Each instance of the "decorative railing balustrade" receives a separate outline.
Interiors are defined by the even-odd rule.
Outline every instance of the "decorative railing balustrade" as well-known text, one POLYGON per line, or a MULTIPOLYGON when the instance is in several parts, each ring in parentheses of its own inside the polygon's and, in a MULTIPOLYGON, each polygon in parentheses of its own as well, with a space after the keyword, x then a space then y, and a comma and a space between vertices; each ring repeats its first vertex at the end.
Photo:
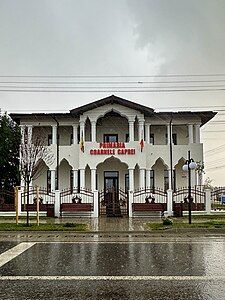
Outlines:
POLYGON ((146 188, 144 189, 138 189, 134 191, 133 196, 133 201, 134 205, 135 203, 156 204, 162 204, 165 211, 166 209, 167 211, 167 194, 163 189, 157 188, 146 188))
POLYGON ((211 190, 211 206, 212 210, 225 210, 225 187, 216 187, 211 190))
MULTIPOLYGON (((198 210, 200 211, 205 209, 205 204, 206 198, 205 191, 201 190, 203 189, 199 187, 194 187, 196 188, 191 188, 192 209, 193 210, 198 210)), ((178 189, 173 194, 173 201, 174 205, 179 204, 177 203, 182 204, 182 209, 184 210, 188 210, 188 191, 189 191, 187 187, 182 188, 178 189)))
POLYGON ((93 211, 94 207, 93 203, 94 201, 94 193, 91 191, 87 189, 81 189, 79 190, 75 189, 71 190, 72 189, 68 189, 60 192, 60 210, 63 211, 93 211))
MULTIPOLYGON (((21 207, 22 211, 27 210, 32 211, 36 211, 37 203, 37 189, 34 187, 30 187, 28 192, 27 190, 26 192, 26 190, 21 193, 21 207), (29 192, 29 203, 27 203, 28 199, 28 194, 29 192)), ((51 192, 44 188, 39 188, 39 207, 40 211, 48 211, 46 210, 50 207, 53 207, 55 202, 55 192, 51 191, 51 192)))

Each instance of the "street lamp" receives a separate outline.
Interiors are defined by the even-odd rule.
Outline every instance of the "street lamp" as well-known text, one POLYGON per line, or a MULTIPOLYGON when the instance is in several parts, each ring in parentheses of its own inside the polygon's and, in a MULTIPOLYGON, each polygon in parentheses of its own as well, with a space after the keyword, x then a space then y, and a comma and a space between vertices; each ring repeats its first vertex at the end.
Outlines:
POLYGON ((197 165, 194 161, 190 156, 190 151, 188 151, 188 159, 185 164, 186 165, 183 165, 182 169, 184 172, 188 172, 188 202, 189 218, 189 224, 191 224, 191 204, 192 200, 191 193, 191 170, 196 169, 197 165))

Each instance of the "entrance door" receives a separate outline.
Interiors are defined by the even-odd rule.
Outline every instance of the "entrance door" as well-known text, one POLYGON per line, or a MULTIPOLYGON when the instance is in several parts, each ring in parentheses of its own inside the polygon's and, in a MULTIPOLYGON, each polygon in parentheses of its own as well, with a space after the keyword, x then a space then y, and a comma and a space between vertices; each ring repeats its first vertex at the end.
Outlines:
POLYGON ((118 172, 116 171, 106 171, 104 174, 104 200, 106 207, 106 215, 109 216, 121 216, 120 203, 119 204, 118 185, 118 172))

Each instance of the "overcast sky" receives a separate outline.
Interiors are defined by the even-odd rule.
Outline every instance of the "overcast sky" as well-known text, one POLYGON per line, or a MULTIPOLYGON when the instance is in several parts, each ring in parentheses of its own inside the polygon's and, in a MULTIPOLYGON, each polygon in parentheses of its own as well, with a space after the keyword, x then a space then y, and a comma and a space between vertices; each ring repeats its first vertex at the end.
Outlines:
MULTIPOLYGON (((0 0, 0 76, 88 76, 112 76, 181 75, 194 75, 225 74, 225 0, 84 0, 0 0)), ((149 91, 151 84, 99 84, 103 82, 148 81, 172 81, 169 86, 178 86, 173 81, 182 80, 221 80, 214 83, 199 83, 195 85, 220 85, 219 89, 225 88, 225 76, 201 77, 167 77, 73 78, 0 77, 0 107, 4 110, 11 112, 42 110, 58 110, 65 111, 112 94, 155 108, 167 109, 172 107, 176 110, 188 109, 209 110, 224 110, 214 121, 220 120, 224 123, 211 122, 203 130, 203 140, 205 144, 206 158, 206 167, 211 168, 207 174, 213 179, 213 183, 219 185, 225 185, 225 168, 214 168, 225 164, 225 105, 225 91, 166 92, 141 92, 141 85, 149 91), (5 89, 12 90, 35 88, 37 90, 46 90, 50 85, 63 92, 25 92, 1 91, 5 89), (75 92, 74 86, 86 92, 75 92), (65 85, 69 91, 73 88, 73 92, 65 92, 65 85), (208 151, 221 145, 221 147, 210 152, 208 151), (51 82, 61 82, 55 85, 51 82)), ((156 83, 154 90, 163 85, 156 83)))

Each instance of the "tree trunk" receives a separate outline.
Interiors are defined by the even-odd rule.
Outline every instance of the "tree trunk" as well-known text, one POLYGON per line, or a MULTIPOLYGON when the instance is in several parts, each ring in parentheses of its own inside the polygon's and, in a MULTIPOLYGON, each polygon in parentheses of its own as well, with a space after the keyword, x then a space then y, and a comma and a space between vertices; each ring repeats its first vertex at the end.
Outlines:
POLYGON ((26 209, 27 213, 26 218, 26 225, 29 226, 29 212, 28 208, 29 202, 29 180, 27 180, 26 184, 27 186, 27 190, 26 188, 27 192, 27 202, 26 209))

